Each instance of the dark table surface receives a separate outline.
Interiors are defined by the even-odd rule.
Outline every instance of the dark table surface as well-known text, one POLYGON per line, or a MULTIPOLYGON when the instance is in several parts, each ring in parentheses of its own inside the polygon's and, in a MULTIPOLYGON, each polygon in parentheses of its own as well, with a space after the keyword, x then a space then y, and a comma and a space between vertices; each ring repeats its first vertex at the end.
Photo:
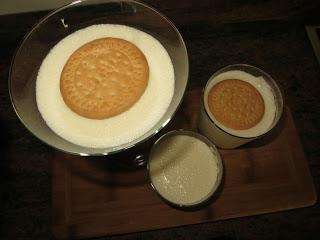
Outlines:
MULTIPOLYGON (((240 0, 230 1, 220 0, 155 1, 145 1, 157 8, 170 18, 177 26, 186 42, 190 60, 190 88, 198 81, 204 84, 213 72, 226 65, 236 63, 248 63, 264 69, 277 80, 284 92, 286 105, 290 106, 310 168, 318 195, 320 183, 320 140, 320 69, 305 31, 305 24, 320 24, 320 2, 311 0, 240 0)), ((39 141, 29 133, 19 121, 13 110, 8 93, 8 74, 11 60, 15 50, 22 38, 46 12, 0 16, 0 125, 1 129, 0 194, 0 220, 1 224, 0 239, 52 239, 51 226, 51 209, 52 163, 48 158, 55 150, 39 141)), ((224 239, 276 239, 280 238, 301 239, 318 239, 320 223, 320 202, 311 207, 263 215, 169 229, 102 238, 101 239, 224 239)))

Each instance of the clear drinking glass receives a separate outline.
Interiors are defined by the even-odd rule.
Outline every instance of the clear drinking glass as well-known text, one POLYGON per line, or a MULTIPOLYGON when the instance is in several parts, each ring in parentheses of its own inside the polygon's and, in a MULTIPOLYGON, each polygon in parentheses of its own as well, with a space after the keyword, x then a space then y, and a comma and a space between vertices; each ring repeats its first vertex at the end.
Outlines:
POLYGON ((223 68, 213 74, 208 81, 204 89, 202 99, 199 118, 198 119, 198 126, 199 132, 207 137, 217 146, 224 149, 228 149, 235 148, 253 140, 261 137, 274 129, 276 125, 281 117, 283 110, 283 100, 281 92, 278 86, 271 76, 260 69, 256 67, 245 64, 233 64, 235 65, 230 65, 223 68), (270 126, 266 129, 264 133, 253 137, 245 137, 237 136, 228 132, 221 128, 216 124, 211 116, 208 108, 207 99, 208 93, 212 86, 211 82, 216 76, 229 71, 240 71, 248 73, 256 77, 262 77, 270 88, 271 91, 274 98, 275 110, 275 114, 272 122, 270 126))
MULTIPOLYGON (((161 136, 153 145, 150 152, 147 167, 152 187, 163 200, 171 205, 184 208, 191 207, 195 207, 201 205, 205 203, 215 195, 222 181, 223 173, 223 162, 221 158, 220 154, 215 146, 212 142, 202 135, 196 132, 189 131, 185 130, 173 130, 161 136), (150 164, 157 155, 158 154, 165 154, 168 150, 166 149, 162 151, 160 146, 161 142, 165 141, 169 139, 174 136, 186 136, 191 137, 195 139, 195 141, 200 141, 204 143, 208 148, 212 154, 212 156, 216 159, 217 173, 216 179, 209 179, 207 180, 213 182, 212 188, 207 195, 203 196, 197 201, 188 204, 184 203, 175 202, 170 200, 159 191, 153 181, 153 177, 152 173, 157 174, 165 168, 166 166, 162 168, 152 171, 150 164)), ((192 154, 194 149, 188 147, 188 150, 182 150, 186 153, 192 154)), ((179 155, 183 155, 180 151, 183 149, 175 148, 175 154, 179 155)), ((167 187, 178 187, 176 186, 169 186, 177 183, 168 182, 167 187)), ((175 159, 171 159, 170 164, 175 164, 175 159)), ((180 172, 176 170, 175 175, 179 176, 180 172)), ((197 157, 195 157, 193 161, 197 162, 197 157)), ((185 170, 181 169, 182 173, 185 170)))

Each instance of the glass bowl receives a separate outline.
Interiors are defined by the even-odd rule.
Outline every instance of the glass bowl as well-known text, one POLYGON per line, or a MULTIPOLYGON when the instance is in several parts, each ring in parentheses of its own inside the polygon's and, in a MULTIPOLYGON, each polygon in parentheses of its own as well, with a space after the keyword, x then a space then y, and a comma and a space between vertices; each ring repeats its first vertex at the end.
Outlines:
POLYGON ((45 143, 59 150, 74 154, 85 155, 106 155, 128 149, 150 138, 163 128, 172 118, 180 104, 186 88, 188 79, 188 56, 185 44, 179 32, 170 20, 153 8, 142 3, 129 0, 78 0, 60 8, 52 12, 45 17, 38 23, 34 27, 26 36, 17 50, 12 62, 9 77, 9 91, 12 103, 16 113, 20 120, 31 133, 45 143), (67 141, 56 134, 48 127, 38 111, 36 101, 35 86, 38 70, 43 60, 53 46, 66 36, 80 29, 96 24, 120 24, 133 27, 148 33, 160 41, 167 51, 171 58, 173 64, 175 76, 175 88, 173 98, 166 112, 154 127, 142 136, 131 142, 114 147, 104 148, 91 148, 79 146, 67 141))

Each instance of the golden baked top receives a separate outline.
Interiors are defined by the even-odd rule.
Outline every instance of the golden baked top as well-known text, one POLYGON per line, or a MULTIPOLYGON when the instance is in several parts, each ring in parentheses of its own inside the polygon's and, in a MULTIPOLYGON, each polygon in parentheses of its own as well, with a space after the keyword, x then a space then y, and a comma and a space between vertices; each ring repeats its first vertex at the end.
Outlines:
POLYGON ((149 69, 147 61, 144 55, 138 47, 126 40, 114 38, 102 38, 90 42, 77 49, 69 58, 63 69, 60 80, 60 90, 63 98, 66 104, 71 110, 80 115, 87 118, 98 119, 105 119, 119 114, 127 110, 137 102, 144 92, 148 84, 149 76, 149 69))
POLYGON ((213 86, 208 95, 208 105, 209 109, 213 115, 219 122, 227 127, 237 130, 243 130, 248 129, 253 127, 260 122, 264 114, 265 108, 264 101, 261 95, 256 88, 246 81, 234 79, 228 79, 220 82, 213 86))

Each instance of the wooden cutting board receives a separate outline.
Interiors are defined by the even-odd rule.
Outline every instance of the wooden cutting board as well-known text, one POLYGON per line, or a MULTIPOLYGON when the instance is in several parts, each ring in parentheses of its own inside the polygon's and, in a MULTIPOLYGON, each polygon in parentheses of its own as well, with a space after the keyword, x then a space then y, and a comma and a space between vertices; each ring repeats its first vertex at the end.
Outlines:
MULTIPOLYGON (((81 238, 126 233, 171 227, 272 212, 308 206, 313 205, 316 201, 316 195, 313 183, 305 157, 289 109, 285 109, 284 115, 278 127, 270 134, 261 139, 234 150, 221 150, 224 166, 224 178, 218 193, 205 205, 196 209, 183 210, 174 208, 166 204, 161 200, 150 186, 146 168, 134 169, 130 168, 131 159, 142 151, 147 152, 155 138, 151 140, 139 148, 128 152, 107 157, 81 157, 57 152, 55 157, 53 173, 53 231, 56 238, 81 238)), ((156 137, 171 129, 183 128, 196 131, 196 122, 200 103, 201 89, 197 89, 187 92, 183 103, 170 125, 156 137)))

